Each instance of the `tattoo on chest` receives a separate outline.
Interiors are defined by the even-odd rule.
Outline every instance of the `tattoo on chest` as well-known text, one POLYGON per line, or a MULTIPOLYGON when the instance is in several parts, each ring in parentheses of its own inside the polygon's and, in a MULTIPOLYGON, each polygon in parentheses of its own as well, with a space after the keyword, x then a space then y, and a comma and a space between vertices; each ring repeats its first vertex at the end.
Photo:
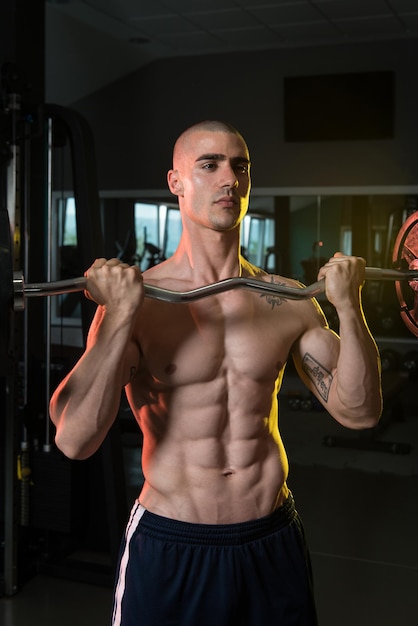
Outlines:
POLYGON ((303 358, 302 365, 303 370, 314 384, 318 392, 325 402, 327 402, 330 388, 333 378, 331 372, 329 371, 308 353, 306 353, 303 358))
MULTIPOLYGON (((271 305, 271 309, 273 310, 275 306, 279 306, 288 299, 281 296, 272 294, 260 294, 260 298, 264 298, 269 305, 271 305)), ((280 286, 284 286, 285 284, 286 283, 280 282, 276 282, 272 276, 271 278, 271 283, 276 284, 280 286)))

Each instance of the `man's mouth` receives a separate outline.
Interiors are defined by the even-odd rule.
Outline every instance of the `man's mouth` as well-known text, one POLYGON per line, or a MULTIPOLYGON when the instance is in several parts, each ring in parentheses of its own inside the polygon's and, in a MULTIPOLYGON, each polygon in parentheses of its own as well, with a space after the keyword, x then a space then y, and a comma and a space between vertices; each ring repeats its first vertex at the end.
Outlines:
POLYGON ((236 197, 228 195, 224 195, 216 200, 215 203, 224 206, 229 207, 233 207, 238 205, 238 201, 236 197))

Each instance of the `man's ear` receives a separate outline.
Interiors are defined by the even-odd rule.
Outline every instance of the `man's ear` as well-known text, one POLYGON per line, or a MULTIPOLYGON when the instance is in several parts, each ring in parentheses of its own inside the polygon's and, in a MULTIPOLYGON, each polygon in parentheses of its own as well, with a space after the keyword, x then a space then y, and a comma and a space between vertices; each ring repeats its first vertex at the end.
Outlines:
POLYGON ((172 169, 168 171, 167 178, 168 186, 170 190, 174 195, 181 196, 183 193, 183 185, 180 179, 178 170, 172 169))

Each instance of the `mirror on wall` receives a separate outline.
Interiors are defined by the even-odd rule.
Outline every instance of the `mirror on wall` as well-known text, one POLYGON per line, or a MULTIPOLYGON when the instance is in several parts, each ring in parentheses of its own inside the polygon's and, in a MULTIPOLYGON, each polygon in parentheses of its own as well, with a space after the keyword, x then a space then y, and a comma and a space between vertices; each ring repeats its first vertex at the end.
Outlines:
MULTIPOLYGON (((393 268, 393 250, 396 238, 402 225, 411 214, 417 210, 417 197, 412 194, 372 194, 363 198, 361 224, 365 231, 361 233, 362 248, 360 253, 353 248, 353 239, 356 234, 355 230, 358 226, 355 216, 358 206, 357 196, 349 195, 329 195, 293 196, 289 198, 290 216, 290 244, 289 249, 291 273, 292 277, 307 285, 316 281, 319 267, 338 250, 347 255, 356 254, 365 257, 367 266, 393 268)), ((393 281, 373 281, 367 280, 363 289, 363 305, 365 314, 370 327, 375 336, 383 337, 412 338, 401 319, 400 308, 393 281)), ((329 304, 321 297, 321 302, 334 328, 338 331, 338 320, 329 304)))
MULTIPOLYGON (((356 227, 354 212, 356 197, 351 195, 321 194, 317 195, 293 195, 288 197, 288 238, 286 250, 280 250, 276 241, 277 233, 283 226, 281 214, 273 209, 274 204, 257 198, 243 222, 241 232, 241 252, 249 261, 269 272, 276 273, 277 256, 288 255, 289 276, 305 284, 315 283, 320 266, 338 250, 348 255, 353 253, 353 231, 356 227)), ((102 223, 107 243, 107 256, 117 256, 125 261, 138 264, 143 271, 171 256, 177 247, 182 231, 180 213, 176 204, 130 198, 102 198, 102 223)), ((392 252, 396 237, 402 224, 417 207, 416 196, 407 194, 374 194, 366 197, 363 224, 366 224, 361 255, 369 266, 392 267, 392 252)), ((81 275, 85 269, 78 266, 75 198, 69 193, 56 195, 54 207, 52 255, 53 281, 81 275)), ((399 307, 393 284, 380 281, 367 281, 363 291, 364 309, 374 334, 403 336, 406 330, 399 320, 399 307)), ((80 293, 54 297, 52 322, 54 342, 77 343, 80 332, 80 293)), ((331 321, 335 317, 328 311, 331 321)), ((328 304, 324 302, 324 308, 329 309, 328 304)))

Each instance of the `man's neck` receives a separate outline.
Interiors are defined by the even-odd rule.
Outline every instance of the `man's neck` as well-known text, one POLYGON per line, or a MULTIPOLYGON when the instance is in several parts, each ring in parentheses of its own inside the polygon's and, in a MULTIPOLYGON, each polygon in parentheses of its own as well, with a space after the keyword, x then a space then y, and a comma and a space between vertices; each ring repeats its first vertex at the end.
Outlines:
POLYGON ((181 264, 183 271, 189 269, 194 281, 200 284, 207 284, 227 278, 241 276, 241 264, 239 250, 239 230, 227 232, 205 231, 203 238, 196 235, 192 238, 184 231, 175 255, 176 261, 181 264))

